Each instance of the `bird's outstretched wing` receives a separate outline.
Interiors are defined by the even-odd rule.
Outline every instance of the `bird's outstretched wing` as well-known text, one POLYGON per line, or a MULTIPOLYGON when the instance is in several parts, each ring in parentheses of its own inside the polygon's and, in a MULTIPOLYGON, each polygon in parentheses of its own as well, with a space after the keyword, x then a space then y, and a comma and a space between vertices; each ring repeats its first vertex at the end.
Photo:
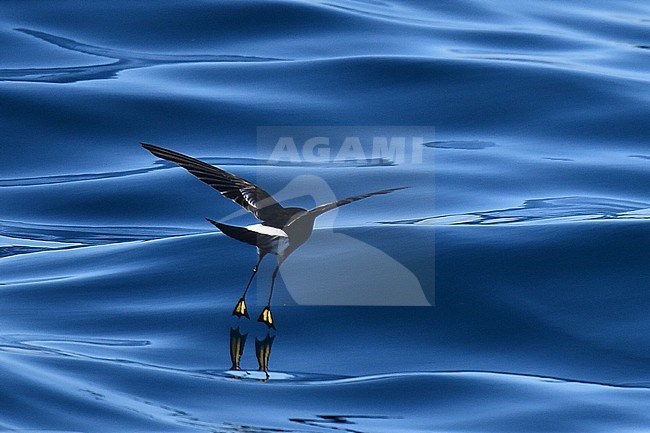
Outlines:
POLYGON ((364 194, 350 197, 346 198, 333 202, 317 206, 309 211, 308 213, 317 216, 322 214, 333 209, 353 202, 377 195, 387 194, 391 192, 407 188, 408 187, 395 187, 397 188, 392 188, 364 194))
POLYGON ((226 171, 194 158, 164 148, 149 144, 141 143, 143 147, 158 157, 172 162, 184 168, 199 179, 218 191, 225 197, 232 200, 253 214, 258 219, 272 226, 282 227, 284 221, 275 221, 286 213, 284 208, 264 190, 250 182, 226 171))

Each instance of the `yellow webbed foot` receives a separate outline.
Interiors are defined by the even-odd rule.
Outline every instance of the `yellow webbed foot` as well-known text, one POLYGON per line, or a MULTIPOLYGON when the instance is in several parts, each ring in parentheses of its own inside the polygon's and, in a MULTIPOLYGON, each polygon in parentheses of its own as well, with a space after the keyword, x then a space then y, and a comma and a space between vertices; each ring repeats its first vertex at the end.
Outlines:
POLYGON ((258 318, 258 321, 263 323, 267 325, 269 328, 276 329, 274 325, 274 323, 271 311, 269 306, 266 306, 263 310, 258 318))
POLYGON ((248 312, 247 306, 244 298, 240 298, 235 307, 232 313, 233 316, 236 316, 240 318, 243 316, 247 318, 250 318, 248 312))

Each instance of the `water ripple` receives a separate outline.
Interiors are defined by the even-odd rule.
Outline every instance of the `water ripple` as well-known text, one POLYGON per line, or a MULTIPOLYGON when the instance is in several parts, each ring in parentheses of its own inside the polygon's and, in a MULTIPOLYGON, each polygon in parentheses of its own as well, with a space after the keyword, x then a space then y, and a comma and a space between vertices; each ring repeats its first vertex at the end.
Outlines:
POLYGON ((594 197, 562 197, 558 198, 533 199, 527 200, 522 206, 510 208, 485 211, 442 215, 425 218, 385 222, 387 224, 451 225, 493 225, 519 223, 539 224, 546 223, 556 223, 582 221, 613 220, 643 220, 650 219, 650 203, 594 197))
POLYGON ((285 61, 285 59, 237 55, 186 55, 135 53, 90 45, 70 39, 31 29, 17 28, 15 30, 32 36, 59 47, 80 53, 118 60, 114 62, 105 64, 68 67, 5 69, 0 69, 0 81, 46 82, 53 83, 72 83, 81 81, 113 78, 122 71, 160 65, 191 63, 216 63, 227 62, 231 63, 285 61))
POLYGON ((108 226, 104 227, 71 225, 32 223, 13 221, 0 221, 0 236, 11 238, 11 242, 18 244, 27 244, 24 246, 35 246, 44 249, 56 249, 87 245, 97 245, 144 240, 149 240, 196 233, 196 230, 171 227, 129 226, 108 226))
MULTIPOLYGON (((0 431, 344 432, 517 432, 530 430, 583 433, 648 431, 650 275, 647 264, 650 170, 648 3, 640 2, 523 2, 356 0, 196 2, 0 2, 0 39, 5 55, 0 70, 0 318, 0 431), (403 185, 411 186, 400 193, 346 207, 328 220, 320 219, 311 239, 281 269, 272 303, 280 334, 255 321, 238 320, 230 315, 255 263, 255 250, 214 231, 204 216, 243 225, 253 223, 250 215, 232 218, 238 208, 180 169, 152 158, 137 145, 143 139, 207 160, 276 193, 299 177, 323 180, 338 197, 403 185), (389 151, 375 159, 293 163, 272 160, 256 134, 258 125, 397 125, 435 126, 420 160, 389 151), (434 307, 370 306, 393 298, 403 301, 412 281, 434 307), (307 305, 300 296, 357 295, 362 305, 334 306, 319 300, 307 305)), ((274 263, 267 257, 250 289, 250 309, 257 314, 268 297, 274 263)), ((305 196, 281 199, 288 206, 313 207, 323 188, 304 183, 305 196)))
MULTIPOLYGON (((320 162, 279 160, 252 158, 218 157, 201 157, 200 159, 213 165, 220 166, 283 167, 337 168, 395 166, 395 162, 388 158, 343 159, 320 162)), ((105 179, 118 178, 149 173, 157 170, 178 168, 175 164, 165 161, 156 161, 152 167, 119 171, 92 173, 85 173, 17 178, 0 179, 0 188, 45 185, 52 185, 105 179)))
POLYGON ((478 140, 450 140, 446 141, 436 141, 425 143, 423 143, 424 146, 433 148, 442 149, 472 150, 478 150, 496 146, 494 142, 478 140))

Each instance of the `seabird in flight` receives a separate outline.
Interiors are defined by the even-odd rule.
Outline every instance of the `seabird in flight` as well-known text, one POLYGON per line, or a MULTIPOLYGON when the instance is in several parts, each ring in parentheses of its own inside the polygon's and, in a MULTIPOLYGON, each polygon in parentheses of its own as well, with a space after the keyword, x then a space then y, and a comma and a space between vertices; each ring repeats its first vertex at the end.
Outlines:
POLYGON ((269 253, 277 256, 277 265, 272 275, 272 280, 268 300, 258 319, 270 328, 275 328, 270 306, 275 280, 281 265, 286 258, 301 245, 307 241, 311 235, 316 217, 335 208, 376 195, 386 194, 406 187, 386 189, 346 198, 317 206, 311 210, 295 207, 283 207, 269 194, 261 188, 246 180, 219 168, 194 158, 163 148, 149 144, 141 143, 143 147, 158 157, 172 162, 184 168, 199 179, 218 191, 225 197, 232 200, 254 215, 261 223, 243 227, 229 225, 206 218, 211 223, 228 236, 237 240, 257 247, 258 259, 246 286, 232 313, 236 316, 249 318, 245 297, 262 259, 269 253))

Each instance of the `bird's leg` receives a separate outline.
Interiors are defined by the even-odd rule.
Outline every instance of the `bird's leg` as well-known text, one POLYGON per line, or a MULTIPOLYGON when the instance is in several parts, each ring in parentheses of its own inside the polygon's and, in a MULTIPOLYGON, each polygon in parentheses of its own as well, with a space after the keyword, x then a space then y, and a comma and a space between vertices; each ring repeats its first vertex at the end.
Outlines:
POLYGON ((245 299, 246 294, 256 274, 260 263, 264 255, 265 254, 258 254, 258 260, 254 267, 251 275, 245 289, 242 294, 235 307, 232 313, 233 316, 250 318, 248 312, 246 304, 245 299))
POLYGON ((258 318, 258 321, 266 324, 270 328, 276 329, 274 323, 270 308, 270 305, 274 287, 275 282, 280 266, 282 262, 280 260, 273 273, 272 278, 271 286, 268 299, 267 304, 263 310, 258 318))
POLYGON ((271 302, 274 286, 275 282, 280 266, 280 264, 278 264, 275 269, 272 275, 272 279, 271 286, 268 299, 267 302, 267 307, 269 307, 271 302))

